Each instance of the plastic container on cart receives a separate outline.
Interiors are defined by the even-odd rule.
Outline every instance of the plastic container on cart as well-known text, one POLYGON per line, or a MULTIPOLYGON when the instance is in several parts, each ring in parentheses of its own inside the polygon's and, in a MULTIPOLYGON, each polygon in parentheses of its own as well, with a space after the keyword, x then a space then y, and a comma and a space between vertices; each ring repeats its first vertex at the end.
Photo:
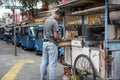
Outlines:
POLYGON ((71 67, 65 67, 64 70, 64 75, 69 76, 71 76, 71 67))
POLYGON ((112 4, 120 4, 120 0, 109 0, 109 3, 112 4))
POLYGON ((71 37, 71 30, 70 29, 66 29, 66 39, 70 39, 71 37))
POLYGON ((73 28, 71 31, 71 38, 74 38, 75 36, 75 30, 73 28))
POLYGON ((64 69, 64 73, 63 80, 72 80, 70 79, 71 75, 71 67, 65 67, 64 69))
POLYGON ((78 31, 79 30, 75 29, 75 38, 78 38, 78 31))

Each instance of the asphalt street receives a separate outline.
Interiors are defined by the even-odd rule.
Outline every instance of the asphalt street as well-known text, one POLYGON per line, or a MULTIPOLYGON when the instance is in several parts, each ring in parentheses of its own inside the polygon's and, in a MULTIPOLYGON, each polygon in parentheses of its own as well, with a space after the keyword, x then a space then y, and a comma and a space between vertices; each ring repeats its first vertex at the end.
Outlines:
MULTIPOLYGON (((19 47, 17 47, 17 54, 19 55, 15 56, 14 53, 14 46, 11 44, 9 43, 8 45, 5 41, 1 41, 0 39, 0 80, 40 80, 40 70, 41 56, 35 55, 35 51, 31 51, 27 50, 28 51, 23 50, 19 47)), ((57 67, 57 80, 62 80, 64 66, 62 65, 58 62, 57 67)), ((48 80, 49 80, 48 76, 47 75, 48 80)))

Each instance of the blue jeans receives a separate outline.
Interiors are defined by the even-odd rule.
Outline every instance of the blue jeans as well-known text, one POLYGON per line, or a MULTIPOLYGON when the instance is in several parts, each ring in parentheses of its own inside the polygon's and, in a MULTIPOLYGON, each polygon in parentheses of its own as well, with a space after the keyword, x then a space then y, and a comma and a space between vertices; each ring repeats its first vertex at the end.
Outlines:
POLYGON ((40 70, 41 72, 41 79, 39 80, 46 80, 47 71, 47 67, 49 63, 49 80, 56 80, 56 69, 57 63, 58 53, 58 49, 57 45, 53 44, 55 43, 49 42, 43 42, 43 48, 42 61, 40 70))

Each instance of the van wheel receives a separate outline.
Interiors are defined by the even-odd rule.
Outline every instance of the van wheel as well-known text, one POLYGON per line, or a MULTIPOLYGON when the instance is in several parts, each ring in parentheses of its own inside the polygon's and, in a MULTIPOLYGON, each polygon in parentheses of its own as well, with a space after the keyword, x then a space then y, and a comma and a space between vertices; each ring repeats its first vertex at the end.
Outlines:
POLYGON ((35 50, 36 55, 42 55, 42 52, 40 51, 35 50))
POLYGON ((16 46, 20 47, 22 45, 19 44, 16 46))
POLYGON ((12 45, 14 45, 14 42, 12 42, 12 45))
POLYGON ((21 47, 22 46, 20 42, 18 45, 18 47, 21 47))
POLYGON ((21 46, 22 49, 24 49, 24 46, 21 46))

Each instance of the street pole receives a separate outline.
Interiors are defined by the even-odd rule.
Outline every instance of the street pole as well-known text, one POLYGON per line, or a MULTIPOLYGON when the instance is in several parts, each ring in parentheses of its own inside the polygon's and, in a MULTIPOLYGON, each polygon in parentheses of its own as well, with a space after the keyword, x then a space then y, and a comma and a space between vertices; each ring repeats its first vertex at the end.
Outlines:
MULTIPOLYGON (((108 56, 108 21, 109 15, 108 17, 109 13, 109 4, 108 0, 105 0, 105 46, 104 50, 105 48, 105 53, 106 59, 108 56)), ((109 76, 108 72, 110 71, 106 70, 106 75, 105 73, 106 80, 108 80, 108 76, 109 76)), ((107 66, 109 67, 109 65, 107 66)), ((109 69, 110 68, 108 68, 108 69, 109 69)))
MULTIPOLYGON (((13 19, 14 23, 13 21, 14 33, 14 42, 15 52, 15 56, 17 56, 17 52, 16 41, 16 33, 15 20, 15 11, 13 11, 13 19)), ((15 9, 14 8, 14 10, 15 10, 15 9)))
MULTIPOLYGON (((15 18, 15 8, 13 8, 13 21, 14 33, 14 45, 15 53, 14 51, 15 56, 17 56, 17 52, 16 41, 16 31, 15 18)), ((13 6, 15 6, 14 2, 13 1, 13 6)))

